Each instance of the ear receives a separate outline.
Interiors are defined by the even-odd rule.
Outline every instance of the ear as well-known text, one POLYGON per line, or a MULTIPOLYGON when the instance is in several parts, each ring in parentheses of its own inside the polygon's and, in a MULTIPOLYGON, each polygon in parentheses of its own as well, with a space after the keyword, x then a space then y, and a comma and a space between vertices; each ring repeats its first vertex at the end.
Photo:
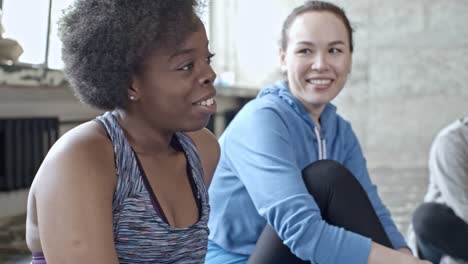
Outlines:
POLYGON ((286 51, 281 48, 280 48, 279 52, 280 56, 280 60, 281 70, 283 73, 286 73, 287 70, 286 65, 287 65, 286 60, 286 51))
POLYGON ((136 101, 140 98, 141 92, 141 88, 142 86, 140 78, 133 76, 130 84, 127 90, 128 98, 132 101, 136 101))
POLYGON ((348 75, 351 74, 353 66, 353 58, 351 53, 350 57, 351 55, 350 60, 350 62, 348 68, 348 75))

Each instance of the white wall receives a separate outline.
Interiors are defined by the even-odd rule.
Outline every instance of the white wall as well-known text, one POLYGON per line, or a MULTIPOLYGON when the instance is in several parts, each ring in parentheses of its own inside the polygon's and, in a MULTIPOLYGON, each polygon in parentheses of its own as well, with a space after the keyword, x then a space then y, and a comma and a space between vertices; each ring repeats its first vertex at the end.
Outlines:
MULTIPOLYGON (((343 6, 355 28, 355 49, 352 74, 344 91, 335 101, 341 114, 351 121, 364 149, 370 167, 425 167, 431 142, 437 131, 455 119, 468 114, 468 30, 467 24, 468 1, 452 0, 395 0, 391 1, 381 0, 330 1, 343 6)), ((212 9, 212 47, 217 54, 214 65, 218 71, 235 71, 238 85, 258 88, 279 78, 278 40, 282 22, 292 8, 303 1, 283 0, 215 0, 212 9)))

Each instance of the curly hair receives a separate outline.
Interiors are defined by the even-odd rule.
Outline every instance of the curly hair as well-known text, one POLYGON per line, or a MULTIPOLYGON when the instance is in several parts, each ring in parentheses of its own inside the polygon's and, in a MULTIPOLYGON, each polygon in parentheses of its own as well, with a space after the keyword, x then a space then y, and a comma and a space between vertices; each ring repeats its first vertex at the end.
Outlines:
POLYGON ((128 102, 128 89, 133 75, 140 71, 145 57, 153 50, 159 48, 178 48, 189 33, 196 31, 199 25, 197 11, 202 3, 196 0, 76 0, 73 5, 69 8, 59 22, 59 36, 63 44, 62 55, 65 66, 64 71, 67 79, 78 98, 83 102, 102 110, 125 109, 128 102))
POLYGON ((284 22, 281 33, 280 45, 283 50, 286 50, 288 45, 288 38, 289 30, 291 26, 297 17, 302 14, 310 11, 329 12, 337 16, 344 24, 347 30, 350 46, 350 50, 352 53, 354 49, 353 36, 354 29, 352 27, 348 19, 344 10, 336 5, 328 2, 322 1, 310 0, 295 8, 289 15, 284 22))

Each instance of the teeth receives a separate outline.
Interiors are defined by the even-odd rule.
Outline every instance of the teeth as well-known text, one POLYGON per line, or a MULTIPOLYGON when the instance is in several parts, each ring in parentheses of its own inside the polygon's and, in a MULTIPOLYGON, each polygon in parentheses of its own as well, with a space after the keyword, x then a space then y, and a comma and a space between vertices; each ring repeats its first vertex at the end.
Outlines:
POLYGON ((327 79, 311 79, 313 80, 308 80, 309 83, 316 85, 323 85, 330 84, 331 82, 331 80, 327 79))
POLYGON ((209 99, 196 103, 198 105, 206 106, 210 106, 214 104, 214 98, 209 98, 209 99))

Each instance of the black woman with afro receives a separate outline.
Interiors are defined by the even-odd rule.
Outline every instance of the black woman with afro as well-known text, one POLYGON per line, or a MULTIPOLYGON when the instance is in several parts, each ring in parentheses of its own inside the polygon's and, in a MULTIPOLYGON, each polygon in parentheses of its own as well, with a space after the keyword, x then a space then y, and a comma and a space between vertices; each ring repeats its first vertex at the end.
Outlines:
POLYGON ((202 4, 194 0, 76 0, 60 21, 60 37, 63 43, 64 72, 71 87, 80 101, 103 111, 103 115, 80 125, 62 135, 48 153, 36 175, 29 194, 26 230, 27 245, 33 254, 33 263, 204 263, 208 233, 207 223, 209 212, 207 189, 219 158, 219 147, 215 136, 204 128, 216 109, 214 82, 216 75, 210 65, 212 55, 208 48, 208 39, 198 12, 202 4))

